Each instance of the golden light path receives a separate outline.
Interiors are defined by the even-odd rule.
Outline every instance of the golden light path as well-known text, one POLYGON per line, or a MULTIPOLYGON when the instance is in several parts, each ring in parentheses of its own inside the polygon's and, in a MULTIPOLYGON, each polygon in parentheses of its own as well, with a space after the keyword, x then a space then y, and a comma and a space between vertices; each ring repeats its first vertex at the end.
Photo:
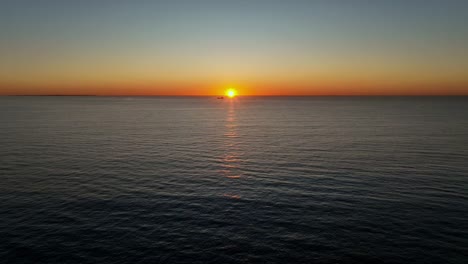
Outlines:
MULTIPOLYGON (((224 197, 232 199, 241 199, 241 194, 235 182, 234 181, 246 180, 244 178, 242 164, 244 163, 243 156, 243 148, 242 148, 236 111, 236 100, 229 100, 225 105, 227 112, 226 114, 223 147, 224 152, 221 157, 221 174, 232 182, 225 187, 223 194, 224 197)), ((226 95, 232 98, 228 93, 226 90, 226 95)))

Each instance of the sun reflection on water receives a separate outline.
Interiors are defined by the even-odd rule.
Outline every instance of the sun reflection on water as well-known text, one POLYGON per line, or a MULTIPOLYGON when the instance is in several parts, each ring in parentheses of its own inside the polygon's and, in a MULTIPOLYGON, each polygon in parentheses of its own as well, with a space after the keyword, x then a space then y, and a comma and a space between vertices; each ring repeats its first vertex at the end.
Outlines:
MULTIPOLYGON (((242 151, 239 142, 238 124, 237 121, 235 108, 236 106, 234 101, 230 101, 228 108, 224 127, 225 127, 223 144, 224 152, 221 161, 222 170, 221 171, 224 177, 233 180, 237 180, 242 178, 241 166, 242 158, 242 151)), ((222 196, 233 198, 236 199, 240 199, 240 195, 231 193, 226 193, 222 196)))

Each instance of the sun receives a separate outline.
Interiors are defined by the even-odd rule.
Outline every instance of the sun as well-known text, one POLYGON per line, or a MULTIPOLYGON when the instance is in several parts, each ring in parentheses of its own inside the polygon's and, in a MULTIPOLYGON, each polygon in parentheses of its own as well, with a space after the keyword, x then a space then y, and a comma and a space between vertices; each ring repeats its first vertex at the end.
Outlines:
POLYGON ((225 91, 226 96, 230 97, 228 98, 233 98, 237 96, 237 92, 234 88, 230 88, 225 91))

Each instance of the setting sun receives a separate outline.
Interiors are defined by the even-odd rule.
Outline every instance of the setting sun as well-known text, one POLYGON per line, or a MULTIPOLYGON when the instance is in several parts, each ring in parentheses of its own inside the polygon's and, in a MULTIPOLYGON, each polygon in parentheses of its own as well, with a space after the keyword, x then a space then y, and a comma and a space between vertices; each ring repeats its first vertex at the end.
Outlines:
POLYGON ((237 96, 237 91, 235 89, 231 88, 229 89, 227 89, 225 93, 226 93, 226 97, 227 96, 230 98, 235 98, 233 97, 237 96))

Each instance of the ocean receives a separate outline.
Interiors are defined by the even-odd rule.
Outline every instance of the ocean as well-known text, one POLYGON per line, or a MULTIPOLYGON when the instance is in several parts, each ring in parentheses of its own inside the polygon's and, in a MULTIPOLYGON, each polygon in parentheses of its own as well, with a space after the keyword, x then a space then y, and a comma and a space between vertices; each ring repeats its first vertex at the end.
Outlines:
POLYGON ((468 97, 241 97, 219 100, 214 97, 117 97, 12 96, 0 98, 0 263, 414 263, 468 263, 468 97))

